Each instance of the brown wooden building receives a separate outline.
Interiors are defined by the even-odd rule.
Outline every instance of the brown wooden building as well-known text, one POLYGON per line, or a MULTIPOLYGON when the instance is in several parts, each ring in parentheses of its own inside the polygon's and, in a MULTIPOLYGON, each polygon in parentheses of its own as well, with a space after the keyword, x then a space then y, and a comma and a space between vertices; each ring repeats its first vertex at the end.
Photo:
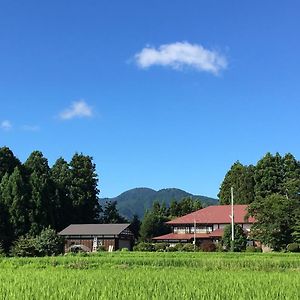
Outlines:
POLYGON ((65 252, 69 252, 73 250, 80 249, 87 252, 91 252, 96 251, 102 246, 107 250, 111 251, 126 248, 131 251, 133 246, 134 241, 134 237, 132 233, 129 228, 129 224, 72 224, 57 234, 65 238, 65 252))

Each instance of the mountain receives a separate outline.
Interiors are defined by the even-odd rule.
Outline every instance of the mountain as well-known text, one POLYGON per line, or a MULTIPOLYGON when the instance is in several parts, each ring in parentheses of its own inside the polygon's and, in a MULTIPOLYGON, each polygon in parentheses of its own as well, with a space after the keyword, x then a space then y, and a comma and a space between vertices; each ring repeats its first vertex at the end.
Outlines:
POLYGON ((185 197, 191 197, 200 199, 203 206, 214 205, 218 204, 218 200, 216 199, 204 196, 196 195, 191 194, 183 190, 174 188, 170 188, 162 189, 158 191, 148 188, 135 188, 125 192, 114 198, 104 198, 100 199, 101 203, 108 201, 117 201, 117 206, 119 210, 120 214, 124 216, 129 219, 135 214, 142 218, 146 210, 152 207, 153 202, 157 200, 161 203, 165 202, 167 207, 173 198, 178 201, 185 197))

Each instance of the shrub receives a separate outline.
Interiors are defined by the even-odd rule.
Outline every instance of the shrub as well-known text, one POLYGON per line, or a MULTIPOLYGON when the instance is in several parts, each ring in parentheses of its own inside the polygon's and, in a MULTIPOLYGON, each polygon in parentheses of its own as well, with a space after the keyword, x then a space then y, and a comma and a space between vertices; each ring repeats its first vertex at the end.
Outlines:
POLYGON ((181 243, 177 243, 173 248, 177 249, 175 250, 178 251, 182 251, 183 248, 183 244, 181 243))
POLYGON ((36 246, 36 239, 28 235, 25 236, 22 236, 16 240, 12 247, 11 252, 11 253, 13 256, 24 257, 33 257, 38 255, 38 252, 36 246))
POLYGON ((63 252, 63 240, 56 234, 55 230, 54 230, 49 227, 44 229, 43 229, 39 236, 37 236, 35 240, 36 244, 36 248, 40 256, 48 256, 57 255, 63 252))
POLYGON ((177 252, 178 250, 175 245, 175 247, 170 247, 170 246, 165 250, 168 252, 177 252))
POLYGON ((155 251, 160 252, 166 251, 166 250, 169 245, 170 244, 164 243, 156 243, 154 246, 155 251))
POLYGON ((198 250, 196 246, 196 249, 193 244, 189 243, 185 244, 184 244, 182 248, 182 251, 187 252, 192 252, 196 250, 198 250))
POLYGON ((142 242, 141 241, 138 245, 134 246, 133 250, 136 251, 151 252, 155 250, 155 249, 152 243, 142 242))
MULTIPOLYGON (((247 242, 247 238, 245 233, 241 226, 237 224, 235 224, 234 227, 234 241, 233 245, 234 245, 233 249, 235 252, 239 252, 246 249, 247 242)), ((226 250, 231 250, 232 246, 231 248, 232 241, 231 240, 231 225, 226 225, 224 229, 224 233, 222 238, 222 242, 225 247, 226 247, 226 250)))
POLYGON ((216 245, 210 240, 204 240, 200 245, 200 249, 205 252, 212 252, 216 251, 216 245))
POLYGON ((121 252, 128 252, 130 250, 127 248, 123 248, 122 247, 121 252))
POLYGON ((219 252, 225 252, 225 250, 223 244, 220 242, 219 241, 216 245, 216 251, 219 252))
POLYGON ((287 251, 290 252, 300 252, 300 245, 297 243, 291 243, 287 245, 287 251))

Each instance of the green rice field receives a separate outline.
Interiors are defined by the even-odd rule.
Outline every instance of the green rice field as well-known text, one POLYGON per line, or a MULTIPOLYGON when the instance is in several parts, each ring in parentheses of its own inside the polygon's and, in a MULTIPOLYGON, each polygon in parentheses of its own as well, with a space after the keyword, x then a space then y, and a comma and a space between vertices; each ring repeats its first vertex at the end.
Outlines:
POLYGON ((26 299, 30 300, 51 299, 221 299, 289 299, 293 300, 300 299, 300 254, 273 253, 269 254, 254 253, 164 253, 120 252, 82 256, 69 256, 38 258, 0 258, 0 299, 26 299))

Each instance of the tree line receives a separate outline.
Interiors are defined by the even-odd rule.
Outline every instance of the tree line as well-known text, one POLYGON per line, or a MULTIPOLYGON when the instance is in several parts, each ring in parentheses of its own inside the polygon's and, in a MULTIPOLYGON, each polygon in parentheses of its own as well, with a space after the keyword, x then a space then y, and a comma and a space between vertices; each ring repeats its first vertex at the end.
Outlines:
POLYGON ((252 238, 276 250, 285 249, 289 243, 300 243, 300 163, 293 155, 289 153, 283 156, 278 153, 274 155, 267 153, 263 158, 258 161, 256 165, 244 165, 239 162, 234 163, 226 175, 221 185, 219 194, 220 204, 230 204, 231 199, 230 188, 234 187, 234 204, 249 204, 248 210, 249 216, 254 216, 257 222, 252 227, 251 232, 252 238))

